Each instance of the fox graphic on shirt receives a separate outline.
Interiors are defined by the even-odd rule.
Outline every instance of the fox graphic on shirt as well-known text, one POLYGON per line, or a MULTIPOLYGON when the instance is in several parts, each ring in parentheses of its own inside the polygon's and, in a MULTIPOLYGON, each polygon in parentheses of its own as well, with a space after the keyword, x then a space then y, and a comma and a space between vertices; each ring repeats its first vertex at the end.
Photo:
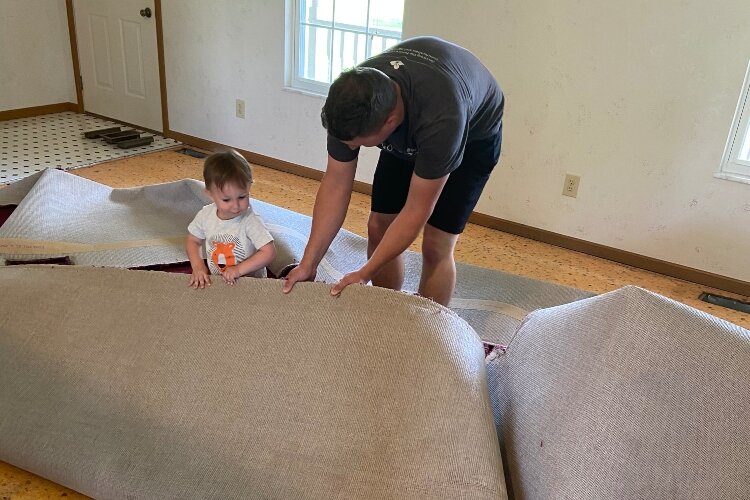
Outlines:
MULTIPOLYGON (((229 220, 218 219, 215 202, 203 207, 188 226, 188 232, 204 242, 203 253, 210 271, 211 275, 220 275, 227 266, 236 266, 252 256, 256 252, 266 244, 273 242, 273 238, 259 217, 250 208, 242 215, 229 220)), ((262 278, 267 276, 266 269, 262 268, 247 274, 247 276, 262 278)))
POLYGON ((234 242, 226 242, 211 240, 211 260, 221 271, 227 266, 233 266, 237 264, 237 260, 234 253, 236 245, 234 242))

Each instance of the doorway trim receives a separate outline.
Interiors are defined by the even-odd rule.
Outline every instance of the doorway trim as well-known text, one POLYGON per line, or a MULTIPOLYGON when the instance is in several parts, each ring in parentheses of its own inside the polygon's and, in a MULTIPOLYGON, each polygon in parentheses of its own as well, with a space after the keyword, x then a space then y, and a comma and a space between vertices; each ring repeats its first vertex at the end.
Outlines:
MULTIPOLYGON (((168 138, 172 137, 169 128, 167 96, 164 49, 161 0, 154 0, 154 11, 156 33, 157 49, 161 102, 162 125, 163 131, 160 135, 168 138)), ((66 0, 66 7, 73 68, 77 99, 77 112, 81 113, 85 112, 84 108, 82 82, 80 68, 73 4, 73 0, 66 0)))
POLYGON ((154 0, 156 36, 160 86, 161 100, 163 137, 170 137, 171 131, 169 130, 168 109, 167 92, 165 70, 165 62, 163 38, 162 12, 161 5, 161 0, 154 0))
POLYGON ((66 0, 66 8, 68 23, 68 27, 71 50, 73 69, 73 73, 77 99, 77 107, 74 111, 81 113, 83 112, 82 83, 81 78, 77 44, 77 38, 76 34, 72 0, 66 0))

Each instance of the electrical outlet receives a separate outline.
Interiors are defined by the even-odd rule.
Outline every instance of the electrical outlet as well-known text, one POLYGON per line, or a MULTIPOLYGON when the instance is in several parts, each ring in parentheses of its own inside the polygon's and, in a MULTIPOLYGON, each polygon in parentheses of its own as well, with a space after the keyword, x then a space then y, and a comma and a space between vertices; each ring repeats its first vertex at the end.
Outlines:
POLYGON ((245 117, 245 101, 241 99, 236 99, 236 117, 239 118, 244 119, 245 117))
POLYGON ((562 193, 565 196, 576 198, 580 182, 580 176, 568 173, 566 174, 562 193))

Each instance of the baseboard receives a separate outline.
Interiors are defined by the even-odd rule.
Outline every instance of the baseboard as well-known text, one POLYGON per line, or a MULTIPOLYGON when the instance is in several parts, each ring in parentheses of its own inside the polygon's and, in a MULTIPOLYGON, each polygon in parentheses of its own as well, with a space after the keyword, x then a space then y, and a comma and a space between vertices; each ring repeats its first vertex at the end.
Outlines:
POLYGON ((4 121, 23 118, 68 111, 78 111, 78 104, 74 103, 67 102, 63 103, 60 103, 38 106, 10 110, 0 111, 0 121, 4 121))
POLYGON ((479 213, 474 212, 470 218, 470 222, 486 227, 534 240, 645 270, 718 289, 735 293, 746 296, 750 296, 750 283, 650 257, 584 240, 479 213))
MULTIPOLYGON (((645 256, 541 229, 479 213, 473 212, 469 220, 471 223, 597 257, 645 270, 745 296, 750 296, 750 283, 732 278, 645 256)), ((324 172, 248 151, 234 148, 253 163, 314 180, 321 180, 324 172)), ((225 149, 229 146, 173 131, 169 131, 166 136, 196 147, 210 151, 225 149)), ((354 191, 371 195, 371 185, 355 180, 354 191)))
MULTIPOLYGON (((302 177, 319 181, 323 179, 324 172, 314 169, 271 157, 238 148, 233 148, 245 157, 249 162, 302 177)), ((229 148, 230 146, 169 130, 165 137, 171 138, 186 144, 210 151, 217 151, 229 148)), ((371 185, 360 181, 354 181, 354 191, 370 195, 371 193, 371 185)))

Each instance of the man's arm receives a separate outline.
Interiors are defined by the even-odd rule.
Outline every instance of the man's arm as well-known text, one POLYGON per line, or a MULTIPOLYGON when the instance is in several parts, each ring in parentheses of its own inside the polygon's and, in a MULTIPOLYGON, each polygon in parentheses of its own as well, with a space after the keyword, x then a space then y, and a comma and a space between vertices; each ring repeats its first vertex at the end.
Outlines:
POLYGON ((326 171, 316 196, 310 237, 299 265, 288 274, 283 286, 283 293, 289 293, 297 281, 313 281, 319 264, 342 225, 350 202, 357 162, 356 158, 349 162, 341 162, 334 159, 329 155, 326 171))
POLYGON ((437 179, 424 179, 412 174, 408 196, 404 207, 389 227, 380 243, 364 266, 358 271, 345 275, 340 282, 331 289, 332 295, 337 295, 348 285, 354 283, 367 283, 389 262, 401 254, 413 243, 428 220, 447 180, 447 175, 437 179))

